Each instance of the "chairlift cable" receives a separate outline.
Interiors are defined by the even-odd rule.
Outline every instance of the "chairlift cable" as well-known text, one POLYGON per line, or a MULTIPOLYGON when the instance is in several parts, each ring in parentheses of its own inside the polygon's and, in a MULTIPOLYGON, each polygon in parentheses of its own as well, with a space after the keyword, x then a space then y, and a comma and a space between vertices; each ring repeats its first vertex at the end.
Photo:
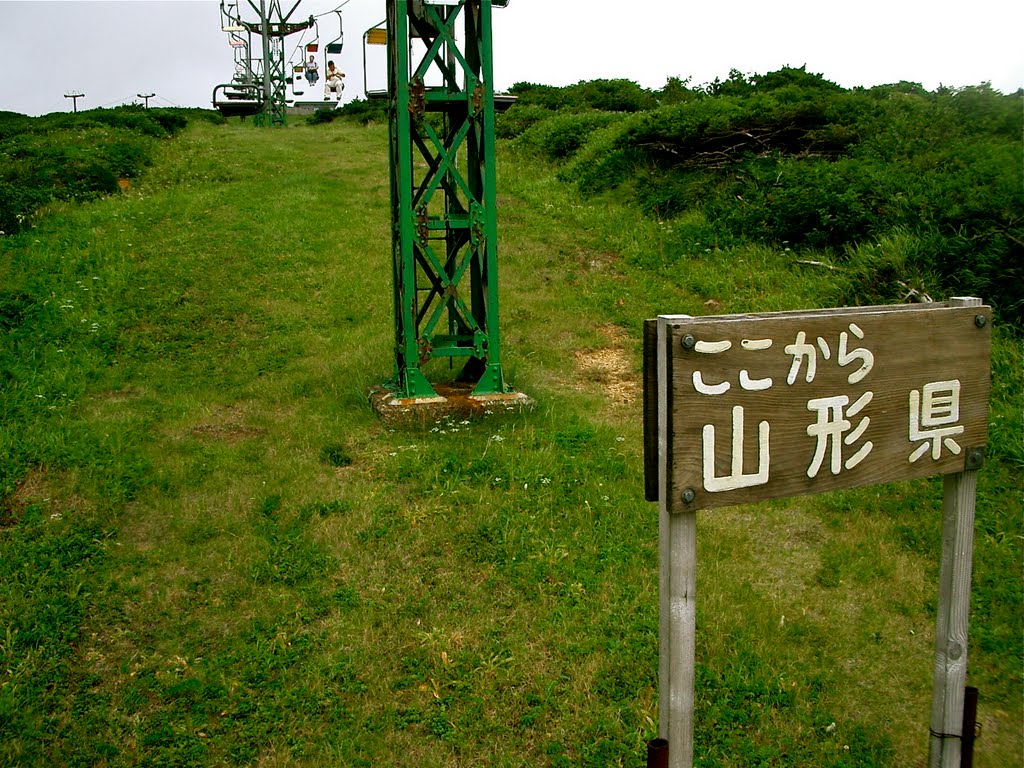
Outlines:
POLYGON ((313 17, 317 18, 321 18, 340 11, 343 7, 347 5, 352 0, 345 0, 345 1, 333 9, 320 14, 313 17))

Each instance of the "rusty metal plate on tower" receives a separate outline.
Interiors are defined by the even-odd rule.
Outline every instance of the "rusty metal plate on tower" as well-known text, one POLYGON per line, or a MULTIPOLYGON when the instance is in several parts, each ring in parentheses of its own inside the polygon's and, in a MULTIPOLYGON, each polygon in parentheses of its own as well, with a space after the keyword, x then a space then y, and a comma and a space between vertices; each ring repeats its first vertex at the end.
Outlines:
POLYGON ((917 305, 700 318, 668 317, 658 353, 665 356, 662 407, 666 410, 664 448, 668 451, 665 489, 670 510, 704 509, 962 471, 980 466, 987 438, 991 312, 986 306, 917 305))

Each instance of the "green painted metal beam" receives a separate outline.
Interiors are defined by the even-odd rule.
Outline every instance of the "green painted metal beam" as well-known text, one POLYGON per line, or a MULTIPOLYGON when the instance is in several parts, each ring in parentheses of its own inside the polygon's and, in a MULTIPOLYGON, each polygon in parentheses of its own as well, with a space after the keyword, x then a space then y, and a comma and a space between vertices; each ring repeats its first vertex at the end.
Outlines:
POLYGON ((395 372, 389 385, 399 399, 436 397, 436 393, 423 370, 432 361, 445 358, 465 360, 459 379, 475 383, 474 395, 495 395, 509 392, 502 370, 499 328, 498 267, 491 8, 494 0, 450 0, 441 3, 422 0, 387 0, 389 130, 395 342, 395 372))

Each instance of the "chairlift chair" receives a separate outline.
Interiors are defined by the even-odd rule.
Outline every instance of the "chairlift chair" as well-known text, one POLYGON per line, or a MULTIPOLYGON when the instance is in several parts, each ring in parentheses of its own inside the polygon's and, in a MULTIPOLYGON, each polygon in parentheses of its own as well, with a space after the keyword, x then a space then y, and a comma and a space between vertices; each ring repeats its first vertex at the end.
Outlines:
POLYGON ((252 83, 248 84, 234 82, 221 84, 214 88, 212 100, 215 108, 225 117, 247 117, 260 113, 266 106, 261 84, 252 83))
POLYGON ((336 55, 342 53, 344 41, 344 33, 342 16, 342 12, 339 10, 335 10, 339 19, 339 36, 333 41, 327 44, 326 49, 326 53, 336 55))
POLYGON ((318 35, 318 29, 315 19, 311 16, 313 35, 313 41, 304 44, 305 31, 301 37, 292 54, 292 62, 298 57, 298 63, 293 63, 292 68, 293 76, 286 80, 291 85, 294 96, 298 97, 304 94, 304 83, 307 79, 306 53, 315 54, 319 48, 318 35))
POLYGON ((318 52, 319 48, 319 29, 315 17, 310 16, 311 20, 313 20, 313 39, 305 45, 306 52, 314 54, 318 52))

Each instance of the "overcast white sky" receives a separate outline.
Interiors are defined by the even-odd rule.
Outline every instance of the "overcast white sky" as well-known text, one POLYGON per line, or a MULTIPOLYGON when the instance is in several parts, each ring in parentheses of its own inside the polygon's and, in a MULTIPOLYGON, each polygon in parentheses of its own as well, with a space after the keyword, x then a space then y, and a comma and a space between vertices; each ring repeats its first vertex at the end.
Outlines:
MULTIPOLYGON (((521 81, 561 86, 587 79, 625 77, 649 88, 661 88, 668 76, 688 77, 695 86, 726 77, 733 67, 747 74, 801 65, 848 88, 908 80, 928 87, 976 85, 986 80, 1005 94, 1024 86, 1024 3, 1019 0, 864 0, 854 3, 814 0, 732 0, 728 3, 679 0, 512 0, 494 15, 495 84, 499 90, 521 81)), ((66 92, 81 91, 80 110, 142 100, 136 94, 156 93, 150 104, 209 108, 213 86, 231 78, 232 52, 221 29, 218 0, 0 0, 0 109, 33 115, 72 110, 66 92)), ((344 8, 345 51, 335 59, 348 74, 347 100, 361 94, 363 83, 362 33, 385 17, 385 0, 350 0, 344 8)), ((338 36, 337 17, 329 12, 345 0, 302 0, 292 19, 324 14, 319 26, 321 46, 338 36)), ((383 88, 383 68, 371 60, 370 87, 383 88)), ((240 0, 244 16, 256 18, 247 0, 240 0)), ((294 35, 286 42, 289 55, 301 40, 294 35)), ((280 0, 287 11, 296 1, 280 0)))

